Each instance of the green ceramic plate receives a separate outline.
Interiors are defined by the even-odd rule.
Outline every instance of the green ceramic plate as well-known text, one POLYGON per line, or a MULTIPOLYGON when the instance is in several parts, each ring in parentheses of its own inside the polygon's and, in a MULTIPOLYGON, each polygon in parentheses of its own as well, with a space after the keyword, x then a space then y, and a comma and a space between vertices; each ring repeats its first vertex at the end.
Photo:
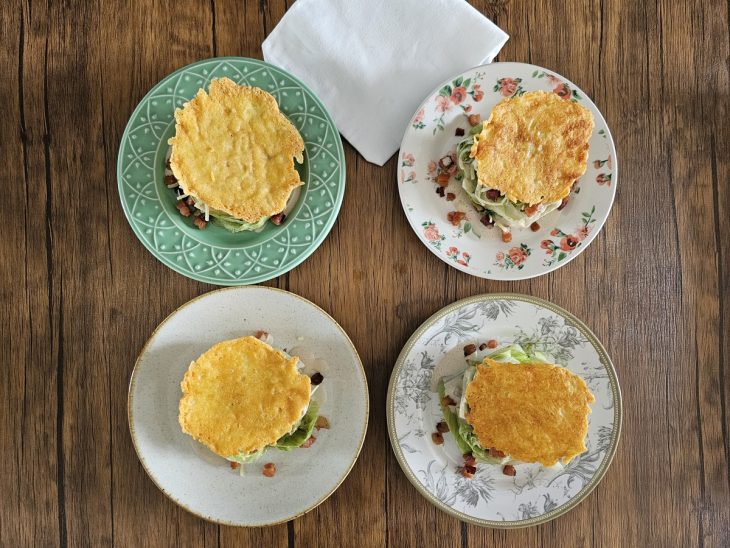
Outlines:
POLYGON ((318 98, 300 81, 283 70, 261 61, 247 58, 223 57, 197 62, 182 68, 164 78, 146 95, 134 111, 122 136, 117 167, 118 186, 123 209, 135 234, 155 257, 177 272, 190 278, 217 285, 242 285, 262 282, 288 272, 312 254, 332 228, 340 208, 345 188, 345 164, 341 139, 333 121, 318 98), (212 79, 225 76, 240 84, 260 87, 275 97, 282 111, 298 129, 305 142, 304 163, 297 167, 304 185, 285 222, 280 227, 268 222, 260 232, 231 233, 211 223, 202 231, 177 212, 175 193, 164 185, 165 161, 168 149, 167 141, 174 133, 174 111, 194 96, 201 87, 207 88, 212 79))

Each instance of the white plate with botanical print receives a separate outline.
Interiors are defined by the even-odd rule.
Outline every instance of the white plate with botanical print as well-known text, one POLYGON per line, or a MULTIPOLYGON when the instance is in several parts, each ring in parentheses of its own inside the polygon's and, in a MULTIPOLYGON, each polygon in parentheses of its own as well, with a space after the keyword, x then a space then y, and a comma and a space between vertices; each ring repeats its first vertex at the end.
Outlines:
POLYGON ((128 401, 128 417, 132 440, 143 467, 160 490, 176 503, 197 516, 217 523, 236 526, 264 526, 288 521, 314 508, 330 496, 346 477, 354 464, 364 441, 369 409, 367 383, 359 356, 348 336, 333 318, 311 302, 290 292, 264 287, 252 286, 213 291, 184 304, 161 323, 142 349, 131 376, 128 401), (316 440, 310 447, 284 451, 269 448, 260 460, 243 466, 244 472, 233 470, 228 462, 182 432, 178 422, 178 406, 181 395, 180 383, 190 363, 217 342, 252 334, 259 330, 267 331, 273 339, 269 343, 301 358, 306 373, 322 372, 324 378, 313 398, 319 402, 321 415, 328 418, 331 428, 315 431, 316 440), (261 471, 267 462, 276 464, 275 477, 265 477, 261 471))
POLYGON ((543 523, 567 512, 585 498, 602 479, 616 451, 621 429, 622 404, 619 386, 613 366, 603 346, 583 323, 570 313, 544 300, 517 294, 487 294, 464 299, 444 308, 425 321, 409 339, 399 356, 390 380, 387 401, 387 416, 389 436, 397 459, 408 478, 420 493, 440 509, 466 522, 494 528, 518 528, 543 523), (436 383, 443 376, 465 369, 463 346, 472 343, 479 344, 493 338, 501 346, 513 343, 528 345, 551 356, 556 363, 581 376, 595 395, 586 442, 588 450, 563 467, 546 468, 538 464, 517 464, 515 477, 506 476, 499 465, 479 464, 473 478, 466 480, 459 471, 463 458, 450 434, 444 434, 444 445, 435 445, 430 436, 442 419, 436 383))
POLYGON ((442 260, 464 272, 484 278, 504 280, 518 280, 542 275, 561 267, 582 252, 596 236, 609 215, 616 189, 617 171, 615 147, 605 120, 593 102, 573 83, 554 72, 529 64, 509 62, 500 62, 474 68, 443 83, 422 103, 406 129, 399 155, 398 186, 402 204, 409 222, 421 241, 442 260), (539 220, 540 229, 534 232, 529 229, 514 229, 511 243, 503 243, 500 230, 487 228, 480 221, 482 216, 474 207, 456 177, 455 150, 457 143, 470 133, 469 114, 479 114, 482 121, 486 121, 495 105, 501 100, 535 90, 553 91, 566 100, 579 102, 593 113, 595 125, 591 138, 587 171, 575 187, 568 204, 560 211, 554 211, 539 220), (448 185, 440 197, 436 180, 440 172, 451 175, 448 185), (439 168, 439 161, 448 155, 453 161, 447 170, 439 168), (450 212, 462 212, 467 214, 462 221, 452 215, 455 225, 449 219, 450 212))

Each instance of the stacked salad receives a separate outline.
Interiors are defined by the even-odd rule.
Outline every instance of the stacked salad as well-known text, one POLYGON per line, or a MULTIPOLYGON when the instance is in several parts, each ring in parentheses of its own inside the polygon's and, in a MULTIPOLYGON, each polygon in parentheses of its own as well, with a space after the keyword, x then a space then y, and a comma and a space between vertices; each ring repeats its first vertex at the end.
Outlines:
POLYGON ((483 128, 483 122, 473 127, 465 138, 457 145, 456 150, 458 172, 457 177, 461 179, 462 187, 469 196, 476 209, 489 215, 489 224, 494 223, 507 233, 512 228, 526 228, 539 219, 561 206, 562 200, 545 204, 539 204, 536 209, 529 214, 527 212, 528 204, 521 202, 515 202, 511 201, 497 189, 492 189, 479 183, 477 172, 477 160, 472 155, 472 151, 483 128))
POLYGON ((518 344, 513 344, 496 350, 478 350, 466 356, 467 366, 465 370, 457 374, 441 378, 438 384, 438 389, 442 414, 452 436, 460 452, 464 455, 471 454, 477 462, 503 465, 513 461, 510 455, 498 456, 491 453, 488 448, 482 447, 470 424, 466 421, 466 415, 469 409, 465 396, 467 387, 476 374, 478 365, 487 358, 500 362, 517 364, 541 362, 550 363, 550 357, 545 354, 530 347, 526 348, 518 344))

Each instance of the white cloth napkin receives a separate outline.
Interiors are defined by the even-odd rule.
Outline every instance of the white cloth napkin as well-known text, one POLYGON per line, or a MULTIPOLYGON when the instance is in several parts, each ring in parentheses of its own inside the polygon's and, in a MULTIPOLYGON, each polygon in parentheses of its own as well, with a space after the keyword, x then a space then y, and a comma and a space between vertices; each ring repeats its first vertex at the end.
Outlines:
POLYGON ((340 132, 368 161, 381 165, 398 149, 408 122, 426 95, 443 81, 472 67, 492 61, 509 37, 464 0, 297 0, 262 44, 264 60, 279 66, 303 80, 321 99, 332 116, 340 132))

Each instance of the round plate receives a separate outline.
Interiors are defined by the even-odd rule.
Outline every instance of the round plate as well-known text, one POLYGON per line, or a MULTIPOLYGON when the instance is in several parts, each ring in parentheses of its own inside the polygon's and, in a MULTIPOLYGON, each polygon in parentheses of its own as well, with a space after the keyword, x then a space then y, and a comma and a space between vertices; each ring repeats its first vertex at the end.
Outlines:
POLYGON ((345 332, 329 315, 312 303, 291 293, 266 287, 251 287, 214 291, 188 302, 165 319, 148 340, 137 361, 131 377, 128 402, 128 417, 132 439, 139 458, 150 478, 170 499, 197 516, 222 524, 238 526, 263 526, 290 520, 316 507, 335 491, 349 473, 362 447, 368 419, 368 391, 362 364, 355 348, 345 332), (265 330, 273 336, 273 345, 300 357, 308 372, 321 371, 325 379, 315 395, 322 414, 329 419, 332 428, 315 433, 317 440, 311 447, 289 451, 268 450, 260 460, 244 466, 244 476, 231 469, 228 462, 182 432, 178 422, 178 407, 181 396, 180 381, 191 362, 218 341, 254 334, 258 330, 265 330), (278 471, 272 479, 262 476, 261 469, 266 462, 275 462, 278 471))
POLYGON ((333 121, 318 98, 303 83, 283 70, 258 60, 232 57, 222 57, 197 62, 182 68, 164 78, 144 97, 131 116, 122 137, 117 166, 118 187, 124 212, 135 234, 155 257, 173 270, 190 278, 217 285, 242 285, 256 283, 276 277, 292 269, 314 252, 332 228, 340 208, 345 188, 345 167, 342 143, 333 121), (240 84, 259 87, 275 97, 281 110, 293 123, 305 140, 304 163, 296 166, 304 185, 290 214, 280 227, 268 222, 260 232, 231 233, 213 223, 201 231, 177 212, 175 193, 164 185, 167 141, 175 132, 174 111, 196 95, 200 88, 207 88, 211 79, 227 77, 240 84))
POLYGON ((398 184, 402 204, 410 224, 422 242, 442 260, 462 271, 479 277, 502 280, 524 279, 545 274, 564 265, 583 251, 597 235, 609 214, 614 198, 617 180, 616 152, 609 130, 603 117, 591 100, 573 83, 551 71, 529 64, 506 62, 477 67, 443 83, 423 102, 408 126, 400 148, 398 184), (502 243, 500 229, 489 229, 480 223, 480 217, 460 183, 452 177, 446 191, 456 195, 455 201, 448 201, 436 194, 437 161, 455 151, 456 144, 465 137, 455 135, 459 127, 467 134, 471 128, 467 119, 468 114, 479 114, 482 121, 486 121, 495 105, 501 100, 535 90, 553 91, 588 108, 594 116, 595 126, 590 142, 588 167, 564 209, 549 214, 539 220, 541 228, 537 231, 514 229, 512 243, 502 243), (448 221, 447 216, 450 211, 463 211, 467 215, 457 228, 448 221))
POLYGON ((407 477, 420 493, 440 509, 462 520, 478 525, 499 528, 525 527, 548 521, 570 510, 588 495, 603 477, 615 453, 621 429, 622 409, 620 390, 614 369, 605 350, 588 328, 578 319, 564 310, 543 300, 517 294, 492 294, 463 299, 441 310, 425 321, 408 341, 400 354, 390 381, 387 400, 387 414, 389 435, 396 456, 407 477), (573 460, 561 470, 545 468, 538 464, 516 464, 517 473, 515 477, 504 476, 500 466, 478 464, 476 476, 468 481, 457 472, 457 466, 463 465, 463 459, 450 435, 445 435, 445 445, 437 446, 430 440, 436 424, 442 420, 436 384, 440 376, 465 369, 463 345, 474 342, 478 344, 489 339, 497 339, 500 345, 531 342, 552 355, 557 362, 585 379, 596 398, 590 415, 587 442, 588 451, 573 460))

